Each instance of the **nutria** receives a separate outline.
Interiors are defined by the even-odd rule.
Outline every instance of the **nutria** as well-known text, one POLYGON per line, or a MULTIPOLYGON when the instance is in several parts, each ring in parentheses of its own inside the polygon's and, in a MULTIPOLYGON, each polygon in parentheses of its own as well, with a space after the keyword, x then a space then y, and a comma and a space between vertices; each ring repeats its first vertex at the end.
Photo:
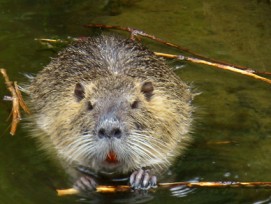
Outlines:
MULTIPOLYGON (((182 151, 189 140, 188 134, 191 124, 192 118, 191 114, 193 109, 190 102, 193 96, 188 85, 181 81, 164 61, 140 44, 132 40, 120 37, 104 35, 100 37, 85 38, 75 42, 58 54, 32 81, 28 88, 29 98, 28 102, 33 114, 31 120, 34 133, 45 149, 53 149, 61 161, 70 169, 75 167, 84 173, 84 168, 106 177, 116 177, 116 175, 130 175, 130 183, 133 188, 144 189, 156 186, 156 175, 164 171, 182 151)), ((96 182, 94 176, 85 174, 76 178, 74 186, 81 190, 91 190, 95 188, 96 182)))

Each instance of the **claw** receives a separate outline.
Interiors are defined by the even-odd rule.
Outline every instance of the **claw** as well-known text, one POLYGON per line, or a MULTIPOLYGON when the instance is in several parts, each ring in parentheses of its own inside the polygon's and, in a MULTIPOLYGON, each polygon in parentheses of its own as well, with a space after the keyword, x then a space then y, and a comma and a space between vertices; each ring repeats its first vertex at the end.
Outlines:
POLYGON ((150 175, 150 174, 149 170, 145 170, 141 169, 137 171, 136 171, 131 174, 129 182, 130 182, 131 187, 135 189, 146 190, 150 188, 154 188, 157 187, 157 177, 155 176, 150 175))
POLYGON ((148 188, 148 187, 150 184, 150 176, 148 172, 146 172, 142 182, 142 184, 144 188, 148 188))
POLYGON ((134 183, 136 175, 138 172, 139 171, 134 171, 131 175, 129 180, 129 184, 130 182, 131 187, 134 187, 134 183))
POLYGON ((75 183, 73 187, 78 190, 81 191, 94 191, 96 189, 96 185, 97 185, 95 181, 92 177, 88 176, 83 176, 79 178, 75 183))

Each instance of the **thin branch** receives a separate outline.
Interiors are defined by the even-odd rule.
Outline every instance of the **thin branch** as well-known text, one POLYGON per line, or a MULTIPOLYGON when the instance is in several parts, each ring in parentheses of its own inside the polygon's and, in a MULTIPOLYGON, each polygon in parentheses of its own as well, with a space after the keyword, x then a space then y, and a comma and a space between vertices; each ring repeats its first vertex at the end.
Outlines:
POLYGON ((227 181, 219 181, 215 182, 181 182, 165 183, 161 183, 157 186, 166 188, 178 186, 185 186, 191 188, 195 188, 193 187, 199 188, 201 187, 206 188, 210 187, 225 188, 271 188, 271 182, 245 182, 227 181))
POLYGON ((74 188, 71 188, 67 189, 57 189, 56 191, 58 196, 64 196, 71 195, 75 195, 80 193, 80 191, 74 188))
POLYGON ((193 57, 189 57, 181 55, 175 55, 163 53, 155 52, 154 51, 155 55, 167 58, 173 59, 184 60, 195 63, 208 65, 211 66, 230 71, 249 76, 254 78, 268 83, 271 84, 271 80, 267 78, 259 76, 260 75, 255 74, 255 72, 251 72, 250 70, 241 70, 236 67, 227 65, 220 64, 204 60, 195 58, 193 57))
POLYGON ((39 38, 35 38, 36 41, 50 43, 67 43, 67 41, 59 39, 53 39, 39 38))
MULTIPOLYGON (((243 182, 227 181, 225 182, 219 181, 217 182, 180 182, 166 183, 162 183, 158 184, 159 189, 160 188, 169 188, 179 186, 185 186, 191 188, 271 188, 271 182, 243 182)), ((127 191, 132 191, 132 188, 128 185, 112 186, 100 185, 96 187, 96 192, 105 193, 128 192, 127 191)), ((75 195, 80 193, 80 191, 74 188, 71 188, 67 189, 60 189, 56 190, 58 196, 75 195)))
MULTIPOLYGON (((237 65, 233 65, 224 63, 224 64, 220 62, 220 63, 212 61, 209 61, 213 59, 211 59, 204 57, 205 59, 199 59, 194 57, 189 57, 182 55, 178 55, 168 54, 164 53, 154 52, 157 56, 161 56, 167 58, 173 59, 184 60, 195 63, 209 65, 217 68, 226 70, 230 71, 249 76, 268 83, 271 83, 271 80, 267 78, 256 75, 259 74, 271 75, 271 73, 267 72, 262 72, 256 71, 250 68, 244 68, 246 67, 241 68, 237 65), (209 60, 204 60, 207 59, 209 60)), ((137 38, 137 34, 143 32, 129 28, 125 28, 116 26, 112 26, 102 25, 96 24, 98 25, 88 25, 86 26, 94 27, 111 28, 113 28, 126 31, 131 32, 131 39, 135 39, 136 36, 137 38)), ((61 40, 44 39, 38 39, 44 42, 53 43, 57 43, 61 40)), ((171 43, 166 43, 166 45, 171 45, 171 43)), ((152 37, 156 40, 158 39, 153 36, 152 37)), ((60 41, 63 42, 65 41, 60 41)))
POLYGON ((4 78, 5 82, 6 85, 12 96, 12 121, 10 133, 12 135, 14 135, 16 131, 19 120, 21 120, 20 112, 19 107, 19 103, 16 91, 12 82, 10 81, 5 69, 0 69, 1 72, 4 78))
POLYGON ((30 112, 25 103, 23 100, 20 90, 18 88, 17 82, 14 82, 10 81, 5 69, 1 68, 0 71, 4 78, 5 82, 6 85, 12 96, 12 112, 11 110, 12 120, 10 134, 13 135, 15 135, 18 124, 21 119, 20 108, 21 106, 25 112, 29 114, 30 114, 30 112))
MULTIPOLYGON (((122 192, 126 192, 131 190, 131 187, 127 185, 111 186, 104 185, 100 185, 96 187, 96 192, 103 193, 111 193, 122 192)), ((57 189, 56 191, 58 196, 75 195, 80 193, 80 191, 74 188, 71 188, 67 189, 57 189)))
POLYGON ((21 92, 18 87, 17 82, 14 82, 14 86, 18 99, 20 106, 27 114, 31 114, 31 113, 24 100, 23 99, 21 92))
POLYGON ((237 68, 238 69, 244 70, 248 70, 256 74, 271 75, 271 73, 269 72, 262 72, 250 69, 250 68, 244 66, 236 65, 210 58, 194 52, 187 48, 168 42, 160 38, 157 38, 156 36, 148 34, 143 31, 127 27, 116 26, 99 24, 88 24, 90 25, 85 25, 85 27, 97 28, 114 29, 129 32, 131 36, 130 38, 134 40, 136 36, 140 36, 145 37, 151 39, 160 43, 171 47, 176 48, 182 51, 190 54, 196 57, 200 58, 204 60, 218 64, 224 65, 237 68))

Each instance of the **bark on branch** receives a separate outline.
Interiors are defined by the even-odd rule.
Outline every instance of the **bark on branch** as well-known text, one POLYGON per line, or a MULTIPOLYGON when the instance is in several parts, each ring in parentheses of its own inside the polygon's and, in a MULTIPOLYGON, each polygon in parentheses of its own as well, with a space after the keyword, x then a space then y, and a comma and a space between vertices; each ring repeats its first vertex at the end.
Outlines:
POLYGON ((28 114, 30 114, 30 112, 24 101, 22 97, 22 95, 19 89, 16 81, 12 82, 9 78, 7 74, 5 69, 1 68, 0 71, 4 78, 5 83, 7 87, 7 88, 11 94, 12 108, 11 114, 12 116, 12 120, 10 132, 11 135, 15 135, 18 123, 21 120, 20 107, 28 114))
MULTIPOLYGON (((220 181, 216 182, 180 182, 166 183, 162 183, 158 184, 158 188, 169 188, 179 186, 185 186, 191 188, 271 188, 271 182, 245 182, 225 181, 220 181)), ((113 186, 100 185, 96 187, 96 192, 105 193, 128 192, 132 190, 132 188, 131 187, 127 185, 113 186)), ((58 196, 60 196, 75 195, 80 193, 80 191, 74 188, 70 188, 68 189, 57 189, 56 191, 58 196)))

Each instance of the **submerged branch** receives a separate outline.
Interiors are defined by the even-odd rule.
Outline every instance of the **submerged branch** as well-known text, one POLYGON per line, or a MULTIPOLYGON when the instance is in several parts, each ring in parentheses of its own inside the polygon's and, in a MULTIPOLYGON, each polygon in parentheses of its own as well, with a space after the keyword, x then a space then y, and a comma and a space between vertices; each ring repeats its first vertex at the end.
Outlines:
MULTIPOLYGON (((191 188, 271 188, 271 182, 245 182, 225 181, 219 181, 217 182, 180 182, 166 183, 162 183, 158 184, 159 189, 160 188, 169 188, 179 186, 185 186, 191 188)), ((106 193, 127 192, 132 190, 132 188, 128 185, 112 186, 100 185, 96 187, 96 192, 105 193, 106 193)), ((67 189, 57 189, 57 196, 75 195, 80 193, 80 191, 74 188, 71 188, 67 189)))
MULTIPOLYGON (((123 192, 127 192, 131 190, 131 187, 127 185, 111 186, 104 185, 100 185, 96 187, 96 192, 103 193, 110 193, 123 192)), ((80 191, 74 188, 71 188, 67 189, 57 189, 56 191, 58 196, 75 195, 80 193, 80 191)))

